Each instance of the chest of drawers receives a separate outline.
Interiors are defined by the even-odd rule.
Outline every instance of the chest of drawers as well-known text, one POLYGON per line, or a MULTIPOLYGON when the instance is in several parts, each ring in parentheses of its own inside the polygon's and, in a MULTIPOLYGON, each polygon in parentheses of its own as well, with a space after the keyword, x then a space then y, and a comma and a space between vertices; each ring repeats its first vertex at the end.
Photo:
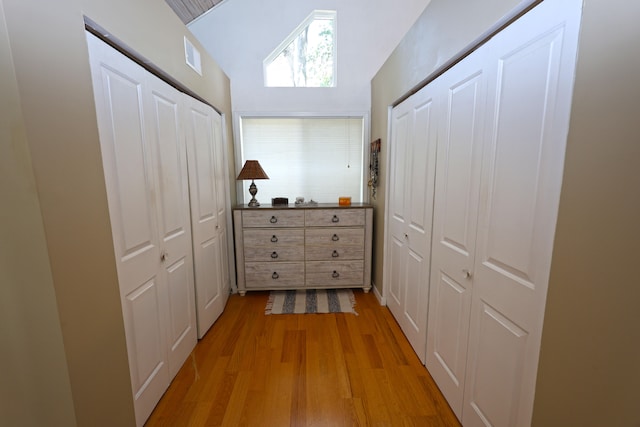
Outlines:
POLYGON ((238 292, 242 295, 251 290, 322 288, 363 288, 367 293, 371 287, 371 259, 373 208, 369 205, 361 204, 344 207, 332 204, 322 204, 314 207, 269 207, 249 208, 241 205, 234 209, 234 225, 238 292))

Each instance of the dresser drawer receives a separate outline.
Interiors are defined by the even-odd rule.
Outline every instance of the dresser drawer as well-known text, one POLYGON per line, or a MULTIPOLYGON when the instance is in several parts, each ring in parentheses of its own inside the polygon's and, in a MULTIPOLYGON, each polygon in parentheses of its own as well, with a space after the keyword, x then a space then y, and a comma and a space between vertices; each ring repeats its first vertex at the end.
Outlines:
POLYGON ((305 218, 304 217, 304 211, 288 210, 258 210, 254 211, 246 210, 242 212, 242 221, 243 227, 275 228, 286 227, 304 227, 305 218))
POLYGON ((305 252, 305 259, 308 261, 329 261, 352 260, 362 260, 364 256, 364 248, 361 246, 342 246, 333 248, 326 246, 308 246, 305 252))
POLYGON ((321 245, 334 247, 345 246, 358 246, 363 247, 365 237, 363 228, 316 228, 305 230, 305 241, 306 245, 310 245, 317 246, 321 245))
POLYGON ((245 258, 245 261, 254 262, 275 262, 298 261, 304 261, 304 246, 284 246, 277 248, 253 247, 245 246, 244 254, 245 258))
POLYGON ((313 261, 305 263, 306 271, 306 283, 307 287, 335 287, 358 286, 362 286, 364 278, 363 270, 364 266, 363 261, 353 261, 331 262, 313 261))
POLYGON ((307 209, 305 215, 306 226, 310 227, 323 226, 365 226, 365 209, 307 209))
POLYGON ((305 268, 304 263, 265 263, 247 262, 245 265, 245 279, 247 288, 264 288, 295 287, 303 288, 305 283, 305 268))
POLYGON ((305 236, 304 229, 272 229, 268 230, 262 229, 248 229, 243 232, 243 241, 245 248, 252 247, 260 247, 277 248, 285 246, 295 246, 299 248, 298 250, 303 251, 304 247, 305 236))

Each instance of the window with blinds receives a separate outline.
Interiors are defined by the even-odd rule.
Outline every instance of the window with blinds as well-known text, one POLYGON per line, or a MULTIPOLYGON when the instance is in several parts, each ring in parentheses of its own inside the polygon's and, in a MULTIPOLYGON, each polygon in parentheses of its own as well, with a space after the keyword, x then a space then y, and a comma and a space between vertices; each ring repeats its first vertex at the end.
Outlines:
MULTIPOLYGON (((257 181, 258 193, 256 198, 264 204, 270 204, 273 197, 287 197, 290 203, 294 202, 296 197, 304 197, 306 202, 313 200, 320 203, 337 203, 340 196, 350 196, 353 202, 363 202, 364 186, 364 117, 242 117, 240 121, 241 167, 246 160, 258 160, 270 179, 257 181)), ((246 202, 249 198, 248 187, 252 181, 243 181, 243 197, 246 202)))

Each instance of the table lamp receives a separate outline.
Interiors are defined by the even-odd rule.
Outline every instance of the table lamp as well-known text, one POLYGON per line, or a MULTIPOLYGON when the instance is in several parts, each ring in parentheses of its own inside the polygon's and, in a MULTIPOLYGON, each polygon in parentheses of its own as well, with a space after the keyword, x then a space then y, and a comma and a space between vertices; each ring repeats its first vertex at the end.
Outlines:
POLYGON ((248 204, 249 207, 257 207, 261 204, 256 200, 255 196, 257 193, 257 187, 254 181, 256 179, 269 179, 269 178, 262 168, 257 160, 247 160, 244 165, 237 178, 237 180, 247 180, 251 178, 252 182, 249 188, 249 192, 252 197, 248 204))

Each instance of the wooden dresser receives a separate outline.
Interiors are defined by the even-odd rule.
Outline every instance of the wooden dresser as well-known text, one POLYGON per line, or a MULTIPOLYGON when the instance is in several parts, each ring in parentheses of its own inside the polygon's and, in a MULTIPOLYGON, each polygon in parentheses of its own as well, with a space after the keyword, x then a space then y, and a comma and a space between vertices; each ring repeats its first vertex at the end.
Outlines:
POLYGON ((363 288, 366 293, 371 289, 371 263, 373 208, 367 204, 355 204, 345 207, 334 204, 320 204, 316 206, 261 206, 253 209, 241 204, 233 210, 238 292, 242 295, 251 290, 323 288, 363 288))

